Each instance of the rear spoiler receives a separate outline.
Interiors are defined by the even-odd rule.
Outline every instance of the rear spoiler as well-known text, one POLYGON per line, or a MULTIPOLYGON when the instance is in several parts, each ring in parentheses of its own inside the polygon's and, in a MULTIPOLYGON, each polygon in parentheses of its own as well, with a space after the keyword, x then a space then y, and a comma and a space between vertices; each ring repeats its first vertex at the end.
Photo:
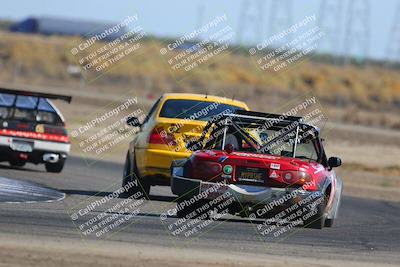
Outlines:
POLYGON ((298 116, 287 116, 283 114, 266 113, 253 111, 240 110, 236 110, 234 114, 235 115, 241 115, 250 117, 254 117, 255 119, 259 118, 260 119, 275 119, 280 121, 291 122, 302 122, 303 120, 303 118, 298 116))
POLYGON ((46 93, 27 91, 21 90, 17 90, 5 88, 0 88, 0 93, 10 94, 15 95, 30 96, 34 97, 51 99, 60 100, 67 101, 65 102, 71 103, 72 99, 72 96, 70 96, 55 94, 46 93))

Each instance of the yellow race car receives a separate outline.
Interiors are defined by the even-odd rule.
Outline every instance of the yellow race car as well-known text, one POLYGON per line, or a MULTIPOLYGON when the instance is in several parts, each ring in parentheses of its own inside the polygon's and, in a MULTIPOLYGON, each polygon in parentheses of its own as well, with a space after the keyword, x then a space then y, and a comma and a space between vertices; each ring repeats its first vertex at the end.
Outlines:
POLYGON ((127 120, 128 125, 141 128, 135 135, 129 146, 124 167, 122 186, 127 197, 139 192, 148 198, 151 185, 170 185, 170 168, 172 160, 184 159, 189 157, 191 153, 186 147, 187 143, 200 136, 205 126, 210 119, 240 110, 249 110, 248 106, 243 102, 222 97, 208 95, 171 93, 162 95, 155 103, 150 110, 144 121, 140 122, 138 118, 130 117, 127 120))

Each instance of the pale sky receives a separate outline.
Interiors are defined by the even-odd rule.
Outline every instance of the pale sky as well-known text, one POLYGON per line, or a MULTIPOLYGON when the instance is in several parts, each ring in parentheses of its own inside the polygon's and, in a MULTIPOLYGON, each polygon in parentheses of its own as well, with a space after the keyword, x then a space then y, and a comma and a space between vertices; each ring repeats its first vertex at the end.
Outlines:
MULTIPOLYGON (((31 16, 58 16, 99 21, 105 21, 118 22, 130 15, 137 14, 141 25, 148 34, 164 37, 171 36, 177 37, 192 31, 199 25, 199 21, 204 23, 217 16, 226 14, 230 24, 234 30, 238 31, 241 9, 243 0, 185 0, 154 1, 124 0, 109 1, 91 0, 71 0, 67 1, 45 0, 19 0, 7 1, 3 0, 0 14, 0 18, 19 20, 31 16), (202 12, 204 16, 199 16, 202 12)), ((369 47, 369 55, 374 58, 386 58, 387 50, 391 28, 394 22, 395 12, 400 2, 395 0, 370 0, 369 29, 370 40, 369 47)), ((297 22, 308 15, 319 15, 321 0, 293 0, 291 22, 297 22)), ((255 7, 259 2, 263 2, 264 23, 260 23, 262 36, 256 38, 255 35, 249 35, 243 42, 254 43, 268 37, 268 24, 273 0, 249 0, 255 7)), ((343 6, 341 18, 336 19, 340 25, 340 35, 338 44, 324 48, 335 49, 337 53, 343 53, 345 47, 343 38, 346 26, 348 5, 350 0, 343 0, 343 6)), ((359 47, 355 45, 355 53, 359 47)), ((252 31, 248 27, 245 31, 252 31)))

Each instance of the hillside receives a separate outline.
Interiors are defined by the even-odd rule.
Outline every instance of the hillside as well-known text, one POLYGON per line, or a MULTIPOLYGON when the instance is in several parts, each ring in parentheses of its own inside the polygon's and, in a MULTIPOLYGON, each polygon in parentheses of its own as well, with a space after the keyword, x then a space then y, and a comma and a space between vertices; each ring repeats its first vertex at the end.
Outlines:
POLYGON ((43 86, 72 87, 91 89, 100 88, 105 91, 122 92, 129 88, 137 88, 138 94, 152 98, 164 92, 204 92, 233 97, 246 101, 255 109, 266 111, 275 111, 290 99, 306 94, 317 96, 331 120, 374 126, 382 126, 390 128, 400 128, 400 122, 397 114, 400 109, 400 76, 398 71, 371 66, 363 67, 330 65, 325 63, 319 63, 306 59, 282 71, 277 72, 260 70, 251 57, 228 50, 207 66, 202 66, 188 73, 172 71, 158 50, 163 46, 161 41, 153 39, 142 40, 140 53, 135 53, 103 75, 92 81, 85 81, 79 75, 67 73, 67 67, 77 65, 71 53, 71 49, 81 39, 69 37, 48 37, 0 32, 0 82, 43 86))

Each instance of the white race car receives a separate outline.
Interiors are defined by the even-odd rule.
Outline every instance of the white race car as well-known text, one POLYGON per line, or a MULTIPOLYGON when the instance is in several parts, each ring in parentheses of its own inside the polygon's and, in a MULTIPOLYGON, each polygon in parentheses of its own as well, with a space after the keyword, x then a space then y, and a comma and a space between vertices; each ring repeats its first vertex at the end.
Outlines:
POLYGON ((11 166, 22 167, 27 162, 37 164, 44 163, 47 171, 57 173, 61 172, 67 157, 70 150, 70 142, 65 125, 64 118, 57 108, 48 99, 56 99, 71 102, 72 97, 60 95, 10 89, 0 88, 0 161, 8 161, 11 166))

